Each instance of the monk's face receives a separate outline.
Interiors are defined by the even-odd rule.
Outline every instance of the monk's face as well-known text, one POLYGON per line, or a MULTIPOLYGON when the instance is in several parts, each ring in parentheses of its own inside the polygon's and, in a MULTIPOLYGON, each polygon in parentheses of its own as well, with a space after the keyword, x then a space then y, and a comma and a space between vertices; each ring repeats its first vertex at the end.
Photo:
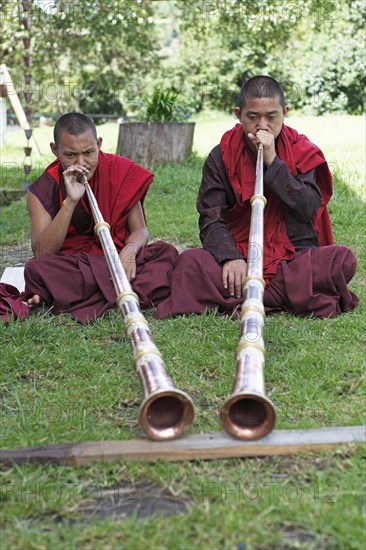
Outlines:
MULTIPOLYGON (((254 98, 246 98, 245 102, 241 110, 238 108, 235 109, 235 113, 242 125, 246 137, 249 133, 254 135, 260 130, 264 130, 273 134, 274 138, 277 138, 281 131, 284 119, 288 111, 288 107, 282 108, 279 97, 277 95, 272 97, 254 98)), ((246 143, 250 143, 248 139, 246 143)))
POLYGON ((76 165, 88 168, 87 179, 90 180, 96 170, 98 163, 98 153, 102 143, 102 138, 95 138, 91 129, 87 129, 85 132, 77 136, 69 134, 65 131, 61 132, 59 140, 57 144, 51 142, 51 149, 60 161, 64 171, 71 166, 76 165))

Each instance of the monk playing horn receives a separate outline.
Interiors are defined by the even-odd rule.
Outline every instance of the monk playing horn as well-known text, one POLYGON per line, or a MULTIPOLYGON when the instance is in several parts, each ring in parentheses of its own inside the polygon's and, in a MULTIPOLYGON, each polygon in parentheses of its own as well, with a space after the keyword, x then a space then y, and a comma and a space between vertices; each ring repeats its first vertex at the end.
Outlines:
POLYGON ((68 312, 81 322, 90 322, 116 304, 116 294, 99 240, 94 233, 94 225, 82 178, 84 173, 95 195, 104 218, 111 228, 111 234, 127 276, 139 298, 141 308, 153 307, 169 295, 171 268, 178 254, 174 246, 161 241, 147 246, 148 236, 143 207, 143 202, 147 191, 153 180, 153 174, 128 159, 101 151, 102 139, 98 136, 93 122, 85 115, 72 112, 59 117, 54 130, 54 141, 50 147, 57 158, 30 187, 28 195, 28 205, 31 221, 31 243, 35 258, 26 263, 25 270, 25 295, 31 308, 43 301, 54 314, 68 312))
POLYGON ((220 143, 210 152, 203 169, 203 176, 198 198, 200 237, 204 248, 187 250, 177 258, 173 271, 170 297, 158 305, 156 316, 161 319, 173 315, 203 312, 217 308, 220 313, 231 313, 242 304, 242 289, 247 270, 246 265, 251 208, 250 201, 254 188, 256 160, 259 143, 263 143, 264 177, 264 193, 267 200, 264 216, 264 248, 256 252, 263 255, 263 276, 265 280, 264 304, 267 311, 285 310, 300 316, 331 317, 354 309, 359 299, 346 287, 356 271, 356 260, 353 252, 346 246, 333 244, 333 237, 327 205, 332 195, 332 178, 326 161, 320 149, 297 131, 283 124, 287 111, 283 89, 277 81, 267 76, 255 76, 243 85, 235 112, 240 123, 224 134, 220 143))

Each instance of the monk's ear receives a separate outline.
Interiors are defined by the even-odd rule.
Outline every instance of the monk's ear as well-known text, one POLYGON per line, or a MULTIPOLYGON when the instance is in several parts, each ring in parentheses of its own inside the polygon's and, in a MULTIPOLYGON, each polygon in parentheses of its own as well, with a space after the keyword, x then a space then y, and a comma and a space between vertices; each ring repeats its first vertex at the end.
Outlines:
POLYGON ((233 113, 234 111, 234 113, 239 120, 241 120, 241 111, 239 107, 235 107, 233 113))
POLYGON ((51 142, 50 145, 51 150, 56 157, 58 158, 59 156, 57 149, 57 147, 55 143, 53 142, 51 142))
POLYGON ((100 150, 102 145, 102 139, 103 138, 99 137, 98 136, 97 141, 98 150, 100 150))
POLYGON ((284 109, 283 110, 284 116, 288 116, 287 115, 289 111, 289 109, 288 105, 285 105, 284 109))

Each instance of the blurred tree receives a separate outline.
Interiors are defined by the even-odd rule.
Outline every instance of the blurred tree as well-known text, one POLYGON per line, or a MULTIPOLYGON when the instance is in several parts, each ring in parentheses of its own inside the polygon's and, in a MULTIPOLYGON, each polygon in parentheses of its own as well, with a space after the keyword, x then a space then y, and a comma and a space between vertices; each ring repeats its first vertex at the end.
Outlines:
MULTIPOLYGON (((269 74, 282 82, 291 107, 318 113, 329 111, 362 112, 364 99, 364 44, 365 0, 298 0, 294 2, 280 2, 276 0, 85 0, 48 0, 31 2, 32 64, 32 81, 33 109, 47 113, 82 108, 86 111, 102 110, 107 114, 133 114, 141 110, 141 98, 163 79, 180 90, 180 101, 186 111, 198 111, 204 107, 231 110, 236 103, 238 90, 244 80, 258 73, 269 74)), ((1 57, 10 69, 18 91, 25 91, 22 40, 22 2, 0 0, 2 32, 0 36, 1 57)))
POLYGON ((185 92, 187 102, 195 109, 200 109, 204 104, 208 107, 229 110, 236 104, 239 87, 248 78, 256 74, 270 74, 283 84, 290 106, 318 113, 342 110, 351 113, 362 112, 364 101, 364 66, 363 62, 365 43, 364 29, 365 17, 365 0, 299 0, 295 2, 279 2, 275 0, 264 0, 249 2, 242 0, 209 0, 201 2, 194 0, 176 0, 180 21, 180 51, 170 75, 185 92))
POLYGON ((293 76, 302 88, 302 93, 297 99, 297 107, 308 113, 321 114, 328 112, 346 112, 352 114, 360 114, 364 111, 365 101, 365 33, 364 29, 366 5, 363 0, 345 0, 341 4, 337 4, 337 9, 324 15, 323 19, 318 17, 310 21, 304 21, 300 27, 291 46, 289 53, 293 61, 293 76))
MULTIPOLYGON (((154 38, 153 2, 136 0, 80 0, 73 2, 66 0, 55 0, 50 2, 31 3, 30 13, 32 36, 32 64, 34 93, 35 108, 44 112, 52 112, 78 108, 81 101, 86 106, 86 98, 91 99, 95 90, 94 102, 106 109, 104 114, 114 113, 118 107, 118 101, 122 101, 122 111, 138 106, 145 75, 157 66, 158 60, 156 53, 158 46, 154 38)), ((21 2, 5 1, 1 1, 3 29, 1 44, 3 61, 9 66, 18 88, 22 89, 23 74, 21 56, 22 47, 21 36, 21 2)))
POLYGON ((231 110, 236 104, 239 87, 248 78, 256 74, 270 74, 285 84, 285 88, 293 88, 294 83, 291 77, 291 65, 284 61, 286 46, 298 23, 310 8, 309 0, 300 0, 296 3, 282 3, 275 0, 264 0, 252 2, 244 2, 240 0, 234 0, 198 2, 194 0, 177 0, 181 22, 181 48, 174 72, 183 88, 187 88, 195 105, 199 108, 205 104, 213 108, 231 110))

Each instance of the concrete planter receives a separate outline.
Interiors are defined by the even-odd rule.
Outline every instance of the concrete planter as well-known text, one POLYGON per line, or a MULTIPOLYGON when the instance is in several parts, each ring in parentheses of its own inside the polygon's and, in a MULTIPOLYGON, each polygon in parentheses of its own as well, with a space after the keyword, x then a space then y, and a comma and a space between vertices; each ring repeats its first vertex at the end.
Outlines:
POLYGON ((117 154, 130 159, 150 170, 159 164, 182 161, 188 157, 192 149, 195 122, 121 122, 119 128, 119 132, 117 148, 117 154))

